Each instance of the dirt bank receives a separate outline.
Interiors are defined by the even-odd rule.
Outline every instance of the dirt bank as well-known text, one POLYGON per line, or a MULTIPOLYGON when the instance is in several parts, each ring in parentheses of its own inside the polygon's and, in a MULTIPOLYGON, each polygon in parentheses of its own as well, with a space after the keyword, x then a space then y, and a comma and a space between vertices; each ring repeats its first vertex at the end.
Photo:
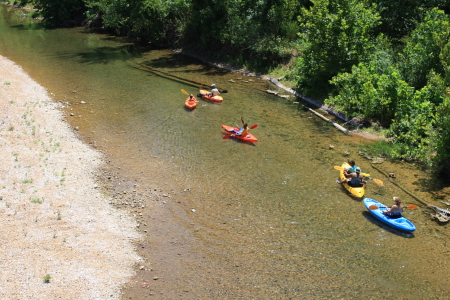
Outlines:
POLYGON ((43 88, 34 81, 18 66, 0 55, 0 119, 1 183, 0 190, 1 246, 0 299, 120 299, 120 288, 134 274, 133 266, 141 262, 133 244, 140 237, 136 230, 137 222, 127 213, 111 206, 112 199, 102 195, 93 176, 102 164, 102 155, 81 142, 62 119, 62 114, 43 88))

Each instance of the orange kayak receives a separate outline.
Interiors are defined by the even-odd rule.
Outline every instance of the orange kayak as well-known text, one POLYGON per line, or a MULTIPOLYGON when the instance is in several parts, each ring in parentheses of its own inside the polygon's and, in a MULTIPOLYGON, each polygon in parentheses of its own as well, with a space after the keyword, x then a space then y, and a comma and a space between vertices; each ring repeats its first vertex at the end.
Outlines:
POLYGON ((196 98, 195 97, 194 95, 193 100, 189 97, 186 98, 185 103, 186 108, 191 109, 189 110, 193 110, 196 107, 198 102, 196 98))
POLYGON ((251 142, 257 142, 258 140, 257 138, 250 133, 248 133, 244 136, 242 136, 235 133, 241 129, 233 127, 232 126, 222 125, 222 128, 226 130, 230 135, 231 137, 246 141, 251 142))
POLYGON ((200 90, 199 92, 202 96, 202 98, 213 102, 221 102, 223 101, 223 97, 219 95, 220 96, 216 96, 210 97, 209 95, 209 91, 204 90, 200 90))

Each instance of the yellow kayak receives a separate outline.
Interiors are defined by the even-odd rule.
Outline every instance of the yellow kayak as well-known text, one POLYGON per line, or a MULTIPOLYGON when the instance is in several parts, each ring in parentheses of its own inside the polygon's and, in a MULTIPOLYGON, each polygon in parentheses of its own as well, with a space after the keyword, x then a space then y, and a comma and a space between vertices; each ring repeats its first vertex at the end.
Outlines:
MULTIPOLYGON (((361 198, 364 196, 365 190, 365 185, 364 185, 361 187, 353 187, 346 183, 341 184, 354 196, 360 198, 361 198)), ((346 162, 342 164, 342 170, 340 170, 339 176, 340 180, 342 180, 346 179, 345 175, 344 174, 344 169, 347 169, 351 167, 348 163, 346 163, 346 162)))

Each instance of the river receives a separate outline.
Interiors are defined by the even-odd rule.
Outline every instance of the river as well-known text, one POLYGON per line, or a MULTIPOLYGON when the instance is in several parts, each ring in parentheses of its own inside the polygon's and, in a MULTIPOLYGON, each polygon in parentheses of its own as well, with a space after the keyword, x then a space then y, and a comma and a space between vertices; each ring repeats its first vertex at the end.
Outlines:
POLYGON ((448 227, 431 219, 424 206, 395 185, 378 170, 397 173, 397 184, 405 186, 426 202, 434 201, 424 183, 429 175, 410 162, 386 162, 373 168, 371 162, 357 153, 368 141, 356 136, 347 136, 309 112, 298 108, 295 99, 284 99, 264 92, 272 87, 267 81, 215 68, 168 50, 142 49, 114 36, 90 33, 81 28, 45 30, 19 10, 0 4, 0 54, 19 64, 34 79, 48 89, 54 99, 64 104, 68 123, 79 131, 80 138, 105 154, 109 161, 109 171, 115 174, 114 191, 140 195, 144 208, 135 211, 145 237, 138 247, 139 254, 146 258, 145 270, 136 269, 136 275, 123 289, 124 299, 285 299, 449 299, 448 227), (412 234, 403 233, 382 225, 370 216, 360 200, 353 198, 335 182, 339 173, 333 167, 352 157, 364 171, 386 182, 382 187, 369 179, 366 195, 390 206, 393 196, 400 196, 405 204, 418 204, 420 208, 404 213, 419 228, 412 234), (212 83, 228 91, 220 105, 200 100, 199 106, 191 112, 185 109, 183 89, 196 95, 199 89, 208 89, 212 83), (231 138, 225 139, 221 125, 240 124, 240 116, 256 128, 250 131, 260 140, 255 144, 241 143, 231 138))

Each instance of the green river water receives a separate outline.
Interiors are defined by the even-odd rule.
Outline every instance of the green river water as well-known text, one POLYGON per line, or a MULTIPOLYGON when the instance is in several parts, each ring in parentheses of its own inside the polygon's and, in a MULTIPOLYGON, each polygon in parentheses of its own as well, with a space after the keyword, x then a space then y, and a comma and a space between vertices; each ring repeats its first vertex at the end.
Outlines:
MULTIPOLYGON (((298 109, 294 102, 265 93, 270 86, 266 81, 214 68, 167 50, 144 50, 111 36, 88 33, 83 28, 45 30, 18 10, 0 4, 0 54, 17 63, 35 80, 48 89, 55 101, 71 104, 67 122, 78 129, 81 139, 104 152, 123 180, 123 189, 131 187, 142 191, 158 189, 168 196, 158 201, 149 200, 142 212, 147 232, 139 250, 151 266, 153 271, 138 271, 124 290, 124 299, 450 299, 449 272, 448 226, 437 223, 424 213, 425 207, 400 189, 362 157, 358 156, 358 145, 368 142, 355 136, 347 136, 309 112, 298 109), (390 205, 394 195, 402 197, 405 204, 418 204, 420 208, 404 213, 418 228, 414 234, 402 233, 380 224, 369 215, 361 201, 354 199, 335 183, 339 172, 332 168, 347 160, 343 152, 349 152, 363 171, 383 180, 385 185, 379 186, 369 179, 366 196, 390 205), (199 107, 191 112, 185 110, 182 89, 195 94, 213 84, 229 91, 220 105, 201 101, 199 107), (223 139, 222 124, 233 125, 240 122, 240 115, 257 128, 250 131, 260 140, 253 145, 231 139, 223 139)), ((396 171, 398 184, 406 187, 426 202, 434 201, 422 183, 427 175, 417 169, 414 163, 385 163, 376 166, 385 172, 396 171)))

